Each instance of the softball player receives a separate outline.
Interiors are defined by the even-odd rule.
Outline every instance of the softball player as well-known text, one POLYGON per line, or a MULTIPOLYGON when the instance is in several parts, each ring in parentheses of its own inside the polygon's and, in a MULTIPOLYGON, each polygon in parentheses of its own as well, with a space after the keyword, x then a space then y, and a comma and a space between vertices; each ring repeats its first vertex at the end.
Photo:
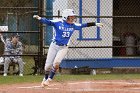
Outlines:
POLYGON ((59 19, 49 20, 45 18, 43 18, 37 15, 34 15, 33 18, 38 19, 40 22, 54 27, 54 35, 48 51, 47 57, 44 69, 45 69, 45 75, 41 84, 42 87, 50 85, 49 84, 51 80, 52 82, 53 76, 54 78, 55 73, 59 67, 60 64, 62 60, 65 56, 68 50, 68 46, 69 46, 70 39, 75 29, 76 30, 80 30, 80 29, 85 27, 96 26, 101 27, 104 25, 101 23, 97 23, 93 22, 81 24, 77 23, 75 23, 76 19, 76 14, 75 14, 73 9, 67 9, 62 12, 62 19, 59 19))
POLYGON ((5 58, 4 67, 4 72, 3 76, 7 76, 8 70, 8 69, 10 62, 13 62, 18 63, 19 66, 19 70, 20 72, 19 76, 23 76, 23 71, 24 63, 21 57, 22 56, 12 56, 13 55, 21 55, 23 51, 22 44, 19 40, 19 35, 17 34, 13 34, 11 38, 12 39, 6 39, 5 44, 5 50, 4 54, 6 55, 10 55, 10 56, 6 56, 5 58))

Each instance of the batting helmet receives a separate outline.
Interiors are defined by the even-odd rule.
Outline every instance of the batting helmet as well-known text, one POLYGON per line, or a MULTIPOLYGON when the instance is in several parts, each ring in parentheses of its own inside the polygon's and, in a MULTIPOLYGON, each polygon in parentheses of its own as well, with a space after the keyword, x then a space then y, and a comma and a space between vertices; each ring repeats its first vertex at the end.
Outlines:
POLYGON ((63 11, 62 14, 62 18, 63 20, 67 20, 68 16, 76 16, 76 14, 75 14, 73 9, 67 9, 63 11))

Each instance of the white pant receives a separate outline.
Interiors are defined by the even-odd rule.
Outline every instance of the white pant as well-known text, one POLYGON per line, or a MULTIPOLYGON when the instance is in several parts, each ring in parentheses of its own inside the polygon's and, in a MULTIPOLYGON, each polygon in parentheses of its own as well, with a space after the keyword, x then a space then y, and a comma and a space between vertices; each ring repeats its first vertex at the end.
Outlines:
POLYGON ((10 57, 6 57, 5 59, 4 66, 4 73, 8 73, 8 68, 11 61, 17 63, 18 63, 19 67, 19 70, 22 75, 23 73, 23 71, 24 63, 21 57, 15 58, 12 59, 12 61, 10 57))
POLYGON ((53 65, 55 67, 56 64, 59 65, 65 56, 68 50, 68 46, 59 46, 52 42, 49 48, 46 61, 45 66, 45 71, 49 71, 52 67, 53 65))

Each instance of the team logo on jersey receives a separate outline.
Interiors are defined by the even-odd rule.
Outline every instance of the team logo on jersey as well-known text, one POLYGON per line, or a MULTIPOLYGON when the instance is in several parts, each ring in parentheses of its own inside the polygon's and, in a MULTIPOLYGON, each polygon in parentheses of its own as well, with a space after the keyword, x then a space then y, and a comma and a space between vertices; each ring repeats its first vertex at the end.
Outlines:
POLYGON ((59 26, 59 30, 68 31, 73 31, 75 29, 73 28, 68 28, 63 26, 59 26))

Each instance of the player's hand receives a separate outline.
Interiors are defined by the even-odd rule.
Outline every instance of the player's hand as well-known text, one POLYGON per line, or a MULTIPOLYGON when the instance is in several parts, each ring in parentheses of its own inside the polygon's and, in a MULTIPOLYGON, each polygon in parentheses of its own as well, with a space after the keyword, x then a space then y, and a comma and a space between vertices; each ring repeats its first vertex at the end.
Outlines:
POLYGON ((101 28, 102 26, 103 28, 103 24, 101 23, 96 23, 96 26, 101 28))
POLYGON ((33 18, 40 20, 41 18, 41 17, 37 15, 33 15, 33 18))

